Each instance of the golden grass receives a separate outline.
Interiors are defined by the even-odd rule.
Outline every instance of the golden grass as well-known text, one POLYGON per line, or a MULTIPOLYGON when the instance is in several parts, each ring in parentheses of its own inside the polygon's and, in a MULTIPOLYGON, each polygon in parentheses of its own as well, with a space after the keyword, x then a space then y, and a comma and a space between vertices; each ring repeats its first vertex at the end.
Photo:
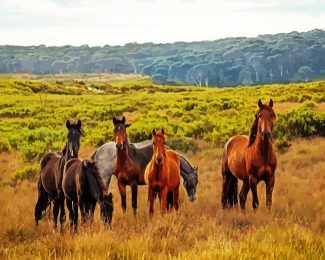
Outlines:
MULTIPOLYGON (((33 218, 34 208, 37 195, 36 184, 25 182, 15 188, 2 185, 0 193, 0 257, 13 259, 30 258, 88 259, 109 258, 165 259, 169 258, 192 259, 319 259, 325 258, 325 173, 325 139, 316 138, 311 140, 296 140, 286 153, 278 156, 278 168, 276 172, 276 183, 274 193, 274 201, 272 213, 268 213, 265 207, 264 183, 259 184, 258 189, 261 207, 256 214, 251 210, 251 193, 248 197, 246 215, 238 210, 222 211, 220 203, 221 181, 220 164, 221 149, 213 148, 202 141, 198 141, 200 150, 195 154, 187 154, 191 161, 199 167, 198 200, 193 204, 187 201, 183 188, 181 186, 181 207, 179 211, 162 216, 156 211, 154 218, 150 221, 146 198, 147 192, 145 187, 140 187, 138 218, 134 220, 130 206, 130 190, 127 195, 128 211, 123 216, 115 178, 113 178, 111 188, 114 195, 115 208, 112 230, 105 230, 99 219, 98 209, 96 209, 95 223, 91 226, 80 227, 78 235, 70 236, 67 223, 65 228, 66 232, 63 236, 52 230, 52 224, 48 217, 40 222, 40 226, 36 229, 33 218)), ((83 157, 92 151, 89 146, 80 151, 83 157)), ((16 153, 8 154, 14 160, 16 153)))

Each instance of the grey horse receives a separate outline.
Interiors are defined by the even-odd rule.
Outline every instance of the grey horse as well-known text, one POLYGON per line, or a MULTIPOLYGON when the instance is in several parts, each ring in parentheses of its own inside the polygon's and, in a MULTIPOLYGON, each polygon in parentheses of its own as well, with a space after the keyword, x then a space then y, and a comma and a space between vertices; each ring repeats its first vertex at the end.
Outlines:
MULTIPOLYGON (((116 159, 116 142, 109 142, 104 144, 98 148, 92 153, 91 158, 95 163, 103 180, 107 190, 109 189, 111 178, 114 172, 115 165, 116 159)), ((198 182, 198 168, 192 166, 189 162, 184 156, 180 154, 180 165, 181 175, 183 179, 183 184, 188 195, 188 199, 192 202, 194 202, 196 198, 196 190, 198 182)), ((137 149, 144 148, 148 146, 152 146, 152 140, 148 140, 138 143, 132 143, 137 149)), ((153 155, 153 151, 149 148, 147 156, 148 156, 148 162, 153 155)))

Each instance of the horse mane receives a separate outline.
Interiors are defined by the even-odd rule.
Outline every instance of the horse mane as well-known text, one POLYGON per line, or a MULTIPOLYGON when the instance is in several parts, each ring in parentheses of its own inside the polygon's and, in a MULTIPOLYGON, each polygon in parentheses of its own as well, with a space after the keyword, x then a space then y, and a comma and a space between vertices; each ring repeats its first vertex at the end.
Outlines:
POLYGON ((183 158, 188 165, 190 166, 191 170, 195 173, 196 172, 194 167, 190 164, 189 160, 184 156, 182 155, 178 155, 183 158))
POLYGON ((266 105, 262 105, 262 106, 255 114, 255 119, 252 126, 251 125, 249 136, 249 142, 248 146, 251 146, 254 142, 256 138, 258 129, 258 119, 259 119, 258 115, 262 110, 266 110, 274 115, 275 118, 275 113, 272 107, 266 105))

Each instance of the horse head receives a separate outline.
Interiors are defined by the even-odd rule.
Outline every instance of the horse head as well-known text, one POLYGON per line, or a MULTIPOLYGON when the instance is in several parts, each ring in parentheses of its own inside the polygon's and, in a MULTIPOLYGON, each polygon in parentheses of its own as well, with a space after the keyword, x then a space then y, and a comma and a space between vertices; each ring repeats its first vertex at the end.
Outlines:
POLYGON ((123 118, 120 120, 115 118, 115 117, 113 118, 114 130, 114 139, 116 146, 116 148, 120 151, 124 149, 127 139, 126 128, 130 126, 130 124, 125 124, 126 119, 125 119, 124 115, 123 118))
POLYGON ((250 131, 249 142, 249 146, 253 143, 258 133, 260 134, 263 141, 271 141, 271 136, 276 117, 275 113, 273 109, 273 101, 274 100, 270 99, 269 104, 262 104, 261 100, 258 101, 259 110, 257 111, 255 115, 255 119, 250 131))
POLYGON ((80 146, 80 138, 82 134, 82 130, 81 128, 82 124, 80 120, 76 121, 78 122, 74 124, 71 124, 69 120, 66 121, 66 126, 68 130, 68 134, 67 137, 68 139, 66 149, 67 147, 67 151, 70 158, 78 158, 78 154, 80 146))
POLYGON ((105 194, 101 203, 100 204, 100 213, 101 219, 105 225, 109 225, 110 227, 111 223, 113 214, 114 207, 113 206, 113 197, 112 193, 108 193, 110 194, 105 194))
POLYGON ((269 104, 262 104, 261 100, 258 101, 259 111, 255 114, 258 119, 258 132, 261 133, 262 140, 270 140, 273 127, 275 120, 275 113, 272 107, 273 107, 273 101, 274 100, 270 99, 269 104))
POLYGON ((157 165, 163 164, 164 160, 164 159, 166 156, 165 143, 166 145, 165 132, 163 128, 162 129, 160 132, 156 132, 156 131, 154 128, 152 132, 153 150, 153 154, 154 160, 157 165))
POLYGON ((188 196, 188 198, 190 202, 194 202, 196 199, 196 190, 198 182, 198 167, 193 167, 193 172, 191 173, 186 176, 186 181, 185 178, 183 184, 188 196))

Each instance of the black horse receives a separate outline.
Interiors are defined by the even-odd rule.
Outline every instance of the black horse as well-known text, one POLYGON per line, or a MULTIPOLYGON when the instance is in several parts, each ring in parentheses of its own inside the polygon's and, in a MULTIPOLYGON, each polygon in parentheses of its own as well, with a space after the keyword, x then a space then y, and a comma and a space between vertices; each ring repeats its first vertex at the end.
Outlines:
POLYGON ((72 159, 66 163, 64 173, 62 187, 66 198, 66 202, 69 213, 71 232, 77 231, 78 215, 78 204, 81 213, 82 223, 85 223, 87 219, 92 219, 95 204, 98 202, 100 206, 101 218, 105 225, 110 225, 112 220, 113 208, 112 193, 106 194, 105 190, 105 186, 102 181, 102 179, 94 162, 88 160, 72 159))
POLYGON ((80 119, 76 124, 71 124, 69 120, 66 121, 66 126, 68 130, 67 141, 65 146, 61 153, 52 152, 45 155, 40 162, 40 176, 38 182, 38 199, 35 208, 35 218, 36 226, 38 225, 38 221, 42 218, 44 212, 50 204, 50 200, 54 202, 53 211, 53 224, 54 228, 57 228, 57 222, 59 211, 60 209, 60 222, 61 226, 60 231, 63 232, 63 225, 66 219, 64 206, 65 198, 62 189, 62 184, 63 172, 65 164, 70 158, 77 158, 80 145, 80 138, 82 134, 81 126, 82 126, 80 119))

